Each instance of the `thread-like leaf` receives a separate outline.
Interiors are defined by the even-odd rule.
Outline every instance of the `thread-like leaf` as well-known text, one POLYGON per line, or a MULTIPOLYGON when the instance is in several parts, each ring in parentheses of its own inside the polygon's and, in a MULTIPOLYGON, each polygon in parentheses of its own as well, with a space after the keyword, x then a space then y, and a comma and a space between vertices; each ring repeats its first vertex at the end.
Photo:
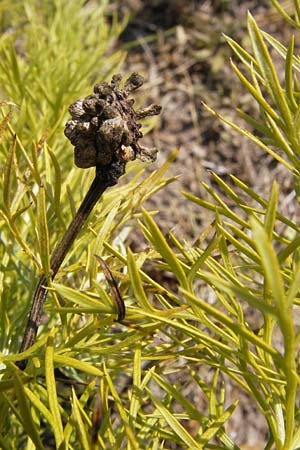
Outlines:
POLYGON ((16 136, 14 136, 14 138, 11 144, 6 160, 5 168, 4 168, 3 191, 3 201, 5 208, 7 214, 10 214, 11 201, 12 191, 11 185, 12 183, 12 178, 14 158, 16 146, 16 136))
POLYGON ((45 405, 44 404, 30 388, 24 387, 24 391, 32 404, 41 414, 47 421, 52 428, 54 427, 54 424, 52 415, 45 405))
MULTIPOLYGON (((221 431, 224 426, 224 425, 229 419, 232 415, 238 404, 238 400, 236 402, 228 407, 224 413, 216 418, 211 425, 207 428, 206 429, 201 436, 200 441, 202 445, 207 445, 211 439, 221 431)), ((232 447, 236 449, 237 450, 237 449, 236 445, 232 447)))
POLYGON ((241 134, 249 138, 249 139, 260 147, 269 154, 276 160, 281 164, 286 167, 290 172, 296 176, 299 176, 298 170, 294 166, 290 164, 283 158, 278 154, 266 145, 258 138, 248 131, 240 127, 233 122, 221 115, 205 104, 203 103, 204 107, 214 115, 220 119, 225 123, 226 123, 241 134))
POLYGON ((276 182, 274 180, 272 187, 272 189, 268 206, 265 217, 264 227, 266 232, 269 239, 270 240, 272 239, 274 227, 276 216, 277 207, 278 199, 278 186, 276 182))
POLYGON ((123 406, 120 398, 115 388, 107 370, 105 366, 104 367, 104 371, 106 378, 106 380, 110 389, 111 393, 119 412, 122 421, 124 426, 124 431, 131 449, 134 450, 138 450, 138 445, 136 440, 132 429, 129 425, 128 418, 127 414, 123 406))
POLYGON ((132 288, 137 302, 144 310, 154 311, 154 309, 150 303, 148 299, 142 284, 141 278, 135 261, 134 256, 129 248, 127 253, 128 263, 128 271, 131 283, 132 288))
POLYGON ((56 445, 58 449, 63 442, 64 438, 62 420, 60 412, 59 402, 57 397, 56 384, 54 372, 54 340, 55 330, 52 330, 48 337, 46 350, 45 353, 45 373, 47 392, 48 396, 49 408, 53 418, 53 429, 56 445))
POLYGON ((143 210, 143 218, 145 222, 146 227, 144 231, 149 238, 156 250, 161 254, 172 270, 179 282, 182 287, 188 288, 188 283, 182 266, 174 253, 171 249, 162 233, 157 225, 150 215, 150 214, 143 210))
POLYGON ((262 35, 253 17, 248 12, 248 26, 250 38, 255 55, 265 79, 268 90, 274 100, 277 107, 280 111, 284 120, 285 124, 290 129, 292 125, 292 116, 283 91, 278 79, 277 73, 267 48, 263 40, 262 35))
MULTIPOLYGON (((192 302, 193 302, 216 319, 220 321, 224 325, 225 323, 227 327, 236 332, 236 336, 241 335, 247 340, 251 342, 258 347, 265 350, 268 353, 276 358, 279 358, 279 354, 273 347, 269 345, 262 339, 257 337, 253 332, 249 331, 246 327, 239 323, 235 322, 225 314, 221 312, 216 308, 206 303, 202 300, 196 297, 187 291, 183 291, 186 297, 192 302)), ((267 305, 263 307, 267 310, 271 309, 267 305)))
POLYGON ((38 450, 43 450, 44 448, 41 439, 39 435, 39 431, 36 424, 34 422, 28 400, 24 389, 23 384, 21 379, 17 373, 14 374, 15 390, 18 400, 18 410, 24 426, 28 434, 38 450))
POLYGON ((286 53, 285 72, 285 73, 286 95, 290 103, 290 106, 293 112, 294 112, 298 109, 298 105, 295 99, 293 89, 293 64, 294 42, 294 36, 292 36, 289 45, 288 49, 286 53))
POLYGON ((76 369, 84 373, 90 374, 96 376, 103 376, 103 372, 93 365, 87 362, 78 360, 69 356, 65 354, 55 354, 53 357, 54 362, 62 366, 63 367, 68 367, 76 369))
POLYGON ((253 218, 251 220, 254 238, 256 246, 262 260, 262 264, 264 269, 265 276, 268 282, 268 285, 271 290, 275 303, 277 310, 283 313, 286 309, 286 305, 285 292, 283 280, 279 264, 275 252, 267 235, 264 229, 258 221, 253 218))
POLYGON ((40 255, 44 274, 47 278, 50 274, 50 259, 49 236, 46 210, 45 191, 43 184, 41 185, 37 197, 37 206, 38 210, 37 223, 38 237, 39 241, 40 255))
POLYGON ((151 391, 147 389, 149 395, 158 411, 177 436, 179 437, 182 443, 192 449, 197 450, 201 450, 204 448, 196 441, 192 437, 175 417, 161 402, 152 395, 151 391))
POLYGON ((142 354, 141 349, 141 342, 138 342, 134 350, 133 376, 133 391, 131 400, 130 405, 130 412, 129 410, 130 418, 130 423, 134 424, 136 420, 142 402, 141 399, 141 383, 142 363, 141 358, 142 354))
MULTIPOLYGON (((52 286, 62 297, 71 302, 82 307, 82 308, 86 308, 90 310, 92 308, 95 312, 102 313, 109 313, 113 314, 115 311, 114 307, 112 303, 104 304, 102 300, 95 296, 95 294, 90 294, 80 291, 74 289, 57 283, 53 283, 52 286)), ((74 307, 74 313, 76 310, 74 307)))
POLYGON ((77 431, 77 436, 80 443, 82 449, 85 450, 89 450, 91 449, 90 442, 81 414, 81 406, 76 395, 73 385, 72 388, 72 412, 77 431))

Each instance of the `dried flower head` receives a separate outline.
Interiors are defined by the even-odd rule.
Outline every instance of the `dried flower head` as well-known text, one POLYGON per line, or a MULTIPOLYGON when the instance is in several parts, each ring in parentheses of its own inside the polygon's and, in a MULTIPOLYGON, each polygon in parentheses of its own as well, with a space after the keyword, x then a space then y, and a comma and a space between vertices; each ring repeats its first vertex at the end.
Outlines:
MULTIPOLYGON (((75 162, 78 167, 85 168, 96 166, 95 178, 67 230, 51 255, 50 262, 52 280, 55 277, 68 251, 93 208, 103 193, 108 187, 116 184, 120 176, 124 173, 126 163, 138 157, 144 161, 153 161, 156 157, 157 149, 149 149, 139 144, 139 139, 143 136, 140 130, 141 126, 139 119, 160 113, 161 107, 156 105, 152 105, 144 109, 135 111, 133 108, 134 100, 128 98, 130 93, 140 87, 143 83, 143 79, 138 73, 133 73, 126 81, 122 90, 119 86, 121 79, 121 75, 115 75, 110 84, 102 83, 95 85, 93 94, 74 102, 69 108, 72 119, 66 123, 65 134, 75 147, 75 162)), ((43 274, 40 279, 35 292, 24 335, 20 348, 20 353, 24 352, 33 345, 41 320, 44 304, 47 294, 47 277, 43 274)), ((125 313, 125 305, 115 289, 118 320, 123 320, 125 313)), ((25 369, 27 362, 25 358, 16 363, 21 370, 25 369)), ((108 277, 109 281, 109 270, 107 270, 108 277)))
POLYGON ((144 136, 140 130, 142 125, 138 121, 145 117, 159 114, 162 108, 157 105, 151 105, 145 109, 133 110, 134 99, 129 98, 130 93, 140 87, 144 80, 139 74, 133 73, 125 82, 124 87, 120 89, 121 75, 114 75, 110 84, 106 83, 100 83, 95 85, 93 94, 74 102, 69 108, 72 119, 66 123, 65 134, 74 146, 75 164, 81 168, 87 168, 95 166, 98 172, 102 172, 104 168, 108 169, 110 165, 118 165, 124 167, 127 162, 138 158, 145 162, 153 162, 156 158, 157 150, 153 148, 149 149, 139 144, 139 140, 144 136))

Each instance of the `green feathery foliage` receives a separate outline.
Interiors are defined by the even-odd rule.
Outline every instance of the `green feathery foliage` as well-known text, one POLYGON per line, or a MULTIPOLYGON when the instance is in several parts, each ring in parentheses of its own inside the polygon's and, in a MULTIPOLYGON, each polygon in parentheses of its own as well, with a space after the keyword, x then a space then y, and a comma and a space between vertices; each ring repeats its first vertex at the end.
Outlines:
MULTIPOLYGON (((66 106, 80 95, 84 95, 96 78, 101 81, 114 72, 124 56, 120 50, 110 51, 110 45, 125 25, 105 16, 107 2, 27 2, 19 0, 11 8, 5 0, 0 3, 2 34, 0 45, 2 112, 1 134, 2 186, 0 217, 0 309, 1 378, 0 383, 0 448, 115 449, 209 448, 220 449, 239 449, 226 432, 226 423, 235 410, 237 403, 229 405, 226 399, 226 379, 230 378, 252 397, 264 415, 269 428, 269 438, 265 449, 294 450, 300 447, 298 327, 295 314, 299 305, 299 225, 293 217, 284 217, 280 212, 280 189, 275 181, 271 187, 269 198, 263 198, 236 176, 232 178, 235 190, 215 174, 211 176, 235 206, 231 208, 209 185, 203 184, 211 198, 210 202, 185 191, 185 198, 216 214, 215 219, 193 247, 170 232, 168 241, 152 217, 156 214, 141 208, 144 201, 172 180, 163 177, 176 151, 161 168, 145 176, 141 165, 131 164, 127 184, 111 188, 104 196, 70 251, 52 286, 45 307, 48 321, 42 326, 36 342, 26 353, 29 363, 25 371, 20 371, 15 364, 20 358, 18 348, 39 272, 49 273, 49 254, 67 226, 93 175, 91 171, 72 168, 72 150, 63 138, 62 127, 66 119, 66 106), (114 324, 116 309, 94 254, 105 257, 113 274, 119 281, 127 312, 124 324, 114 324), (140 229, 149 245, 144 251, 132 252, 127 243, 134 226, 140 229), (207 397, 207 411, 202 411, 183 391, 188 383, 207 397), (155 270, 172 272, 175 281, 171 286, 155 280, 155 270), (255 331, 247 324, 246 311, 250 305, 261 319, 255 331), (211 382, 204 382, 200 375, 203 366, 212 370, 211 382), (193 432, 185 425, 193 420, 193 432), (185 384, 180 381, 184 372, 185 384)), ((233 70, 259 107, 259 119, 238 111, 256 133, 247 131, 211 110, 218 117, 266 151, 294 177, 296 196, 299 191, 299 58, 293 53, 293 38, 288 48, 260 29, 249 14, 248 23, 252 51, 248 52, 231 39, 226 38, 245 70, 233 65, 233 70), (285 60, 285 81, 281 83, 266 45, 271 45, 285 60)), ((299 24, 299 2, 295 1, 295 15, 288 20, 292 25, 299 24)))

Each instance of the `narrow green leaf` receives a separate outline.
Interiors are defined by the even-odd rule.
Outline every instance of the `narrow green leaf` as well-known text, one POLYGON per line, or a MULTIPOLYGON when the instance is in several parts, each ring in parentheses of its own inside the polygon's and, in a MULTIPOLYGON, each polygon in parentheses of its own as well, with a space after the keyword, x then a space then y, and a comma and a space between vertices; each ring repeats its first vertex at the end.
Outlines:
POLYGON ((81 446, 80 448, 84 450, 90 450, 91 448, 90 444, 90 440, 88 436, 87 430, 82 419, 81 412, 81 406, 77 398, 74 387, 72 385, 72 412, 75 424, 77 431, 77 436, 81 446))
POLYGON ((130 249, 128 247, 127 255, 128 267, 128 271, 131 283, 131 286, 133 290, 135 298, 137 302, 141 307, 143 309, 151 311, 155 310, 148 300, 147 296, 143 287, 141 279, 138 268, 137 268, 134 256, 130 249))
POLYGON ((104 241, 108 238, 110 231, 111 233, 112 228, 120 207, 120 201, 117 201, 115 205, 111 205, 111 209, 109 213, 106 217, 103 224, 99 230, 97 236, 95 243, 90 253, 88 262, 87 267, 87 271, 89 274, 91 280, 96 278, 96 272, 98 265, 97 261, 94 255, 101 255, 104 241))
MULTIPOLYGON (((104 304, 102 300, 94 294, 90 294, 80 291, 74 289, 57 283, 53 283, 52 286, 57 292, 60 295, 67 300, 71 302, 84 308, 93 308, 97 312, 115 314, 115 309, 114 305, 110 302, 108 304, 104 304)), ((74 313, 77 311, 74 309, 74 313)))
POLYGON ((175 399, 188 413, 190 419, 198 421, 200 424, 205 421, 205 416, 183 395, 181 393, 175 386, 169 383, 160 375, 153 371, 152 376, 159 385, 166 393, 170 394, 171 398, 175 399))
POLYGON ((163 257, 170 267, 182 287, 188 289, 188 284, 186 276, 184 271, 180 262, 168 244, 166 240, 155 222, 150 215, 143 208, 143 218, 145 222, 146 228, 149 232, 148 236, 151 242, 154 247, 163 257))
POLYGON ((47 150, 50 156, 52 164, 54 168, 55 173, 54 192, 54 201, 55 209, 58 213, 59 211, 60 206, 61 188, 62 182, 60 165, 59 164, 55 155, 51 149, 47 146, 47 150))
MULTIPOLYGON (((299 24, 300 23, 295 22, 284 9, 280 3, 276 0, 271 0, 271 2, 276 9, 277 9, 280 14, 290 25, 298 28, 299 24)), ((295 3, 297 3, 296 1, 295 3)), ((299 19, 298 20, 299 22, 299 19)))
POLYGON ((39 348, 43 347, 48 338, 47 335, 38 338, 36 342, 27 350, 25 352, 13 354, 5 355, 1 355, 0 353, 0 361, 4 363, 9 362, 15 362, 27 359, 31 356, 34 355, 39 348))
MULTIPOLYGON (((170 241, 176 249, 178 249, 185 259, 187 261, 191 263, 193 262, 193 258, 190 253, 185 246, 185 244, 178 239, 172 231, 169 231, 168 233, 168 237, 170 241)), ((199 237, 198 238, 198 242, 200 242, 200 240, 199 237)), ((206 229, 204 232, 205 233, 206 229)))
POLYGON ((11 204, 12 186, 11 188, 12 183, 13 165, 16 146, 16 136, 14 136, 13 140, 8 153, 4 170, 3 189, 3 201, 5 208, 7 214, 10 214, 11 204))
POLYGON ((259 67, 257 62, 254 57, 247 52, 247 51, 231 38, 229 36, 225 35, 224 36, 226 40, 226 41, 233 51, 234 53, 240 60, 245 66, 249 68, 254 67, 257 76, 259 76, 261 80, 262 79, 261 75, 259 72, 259 67))
MULTIPOLYGON (((249 228, 249 224, 244 220, 236 214, 225 204, 221 202, 222 206, 217 205, 213 203, 203 200, 200 198, 189 193, 190 192, 186 192, 182 191, 183 194, 186 198, 204 208, 204 209, 212 211, 233 220, 235 222, 241 225, 241 227, 248 228, 249 228)), ((207 187, 204 183, 203 187, 206 189, 207 187)))
POLYGON ((197 259, 192 266, 189 273, 188 274, 187 278, 189 283, 190 283, 191 288, 195 277, 198 271, 205 263, 209 256, 210 256, 217 246, 220 238, 216 233, 213 238, 209 243, 207 247, 203 252, 197 259))
POLYGON ((44 404, 35 394, 32 390, 26 387, 24 387, 24 391, 26 394, 28 398, 34 407, 41 413, 52 428, 54 427, 54 424, 52 415, 45 405, 44 404))
POLYGON ((197 442, 193 438, 175 417, 159 400, 155 398, 150 389, 147 389, 148 394, 152 400, 155 406, 161 415, 167 423, 177 436, 181 439, 181 443, 191 449, 196 450, 201 450, 204 448, 197 442))
POLYGON ((254 53, 264 77, 269 92, 273 98, 277 107, 280 111, 284 120, 285 124, 288 129, 291 129, 292 125, 292 119, 291 112, 287 103, 283 90, 281 86, 273 63, 263 39, 260 31, 253 17, 248 12, 248 29, 254 53))
MULTIPOLYGON (((288 50, 285 46, 274 37, 266 32, 262 31, 262 33, 265 39, 277 52, 283 59, 286 59, 288 50)), ((295 55, 293 55, 292 59, 292 63, 293 69, 299 73, 300 71, 300 63, 299 58, 295 55)), ((294 89, 297 90, 299 89, 294 89)))
POLYGON ((237 205, 241 205, 243 206, 245 205, 245 201, 240 197, 237 194, 220 176, 213 172, 212 171, 211 175, 214 181, 216 181, 222 188, 225 191, 226 195, 230 197, 237 205))
POLYGON ((142 355, 141 348, 141 341, 136 343, 134 351, 133 374, 133 390, 130 403, 130 408, 129 412, 130 422, 131 426, 134 428, 136 419, 139 411, 141 407, 142 402, 141 375, 142 366, 141 355, 142 355))
POLYGON ((259 134, 271 140, 272 139, 272 135, 270 131, 264 123, 254 118, 241 109, 240 108, 236 108, 236 110, 239 115, 246 123, 250 125, 251 129, 253 129, 259 132, 259 134))
POLYGON ((299 143, 292 136, 289 143, 286 137, 271 117, 268 117, 267 121, 272 132, 272 138, 271 142, 277 147, 282 150, 298 172, 300 174, 300 165, 299 161, 300 151, 298 147, 299 143))
POLYGON ((258 251, 262 260, 262 264, 264 269, 265 276, 267 280, 273 296, 277 310, 282 311, 286 310, 286 306, 285 292, 283 280, 280 268, 279 263, 274 250, 264 228, 259 224, 257 220, 253 218, 251 218, 252 229, 255 242, 258 251))
MULTIPOLYGON (((224 210, 216 210, 217 215, 225 215, 223 211, 226 211, 226 215, 234 220, 239 224, 249 229, 249 225, 246 221, 242 220, 238 214, 232 211, 232 210, 215 190, 210 186, 206 183, 202 182, 202 185, 207 191, 214 199, 224 210)), ((262 213, 262 211, 248 206, 243 203, 238 202, 239 206, 243 208, 246 212, 250 212, 254 213, 256 212, 260 214, 262 213)), ((227 193, 228 187, 220 178, 216 176, 215 179, 227 193)))
POLYGON ((228 293, 229 295, 233 295, 237 297, 241 300, 246 301, 250 305, 263 313, 270 314, 273 316, 276 316, 276 309, 264 302, 263 298, 259 299, 254 295, 251 292, 247 286, 243 286, 237 279, 233 282, 234 278, 232 276, 231 281, 227 281, 208 272, 201 272, 201 278, 206 281, 217 289, 224 293, 228 293))
POLYGON ((15 390, 18 401, 18 410, 24 426, 26 432, 33 442, 38 450, 43 450, 44 447, 40 438, 39 433, 37 426, 34 422, 32 416, 32 412, 29 405, 24 389, 23 384, 21 379, 17 373, 14 374, 15 390))
POLYGON ((278 123, 280 123, 280 118, 278 115, 270 105, 264 98, 262 95, 253 84, 253 83, 247 80, 247 79, 233 62, 231 62, 231 66, 241 82, 245 87, 251 94, 257 102, 267 114, 268 114, 278 123))
POLYGON ((128 415, 123 406, 120 398, 114 386, 110 376, 107 370, 105 364, 104 367, 104 371, 107 383, 109 387, 116 406, 118 409, 122 422, 123 422, 125 434, 127 438, 132 450, 139 450, 137 442, 133 431, 129 424, 128 419, 128 415))
POLYGON ((14 223, 16 219, 29 209, 32 205, 32 203, 29 203, 12 214, 11 219, 12 223, 14 223))
POLYGON ((218 403, 217 392, 217 388, 220 372, 218 368, 214 373, 210 388, 209 389, 209 396, 208 394, 209 400, 209 406, 210 414, 214 417, 216 417, 218 413, 218 406, 222 407, 222 406, 219 401, 218 403))
POLYGON ((70 367, 74 369, 79 370, 85 373, 100 377, 103 376, 103 372, 94 365, 84 361, 78 360, 74 358, 70 357, 65 354, 55 354, 53 357, 53 361, 63 367, 70 367))
POLYGON ((29 169, 38 185, 40 185, 41 181, 40 178, 40 174, 36 171, 34 166, 28 155, 28 153, 18 136, 16 137, 17 141, 18 147, 21 151, 23 157, 27 164, 29 169))
POLYGON ((300 245, 300 234, 298 233, 294 239, 278 254, 278 260, 280 264, 283 264, 288 257, 292 255, 299 249, 300 245))
MULTIPOLYGON (((249 329, 234 321, 229 317, 225 314, 221 312, 216 308, 210 305, 206 302, 200 299, 193 295, 189 292, 183 290, 184 295, 192 302, 194 302, 201 308, 206 312, 216 319, 221 323, 231 329, 237 334, 243 336, 244 338, 258 347, 261 348, 274 357, 280 359, 280 355, 276 349, 270 345, 267 344, 264 340, 257 336, 249 329)), ((270 311, 270 306, 266 305, 266 310, 270 311)), ((224 289, 224 287, 220 287, 220 289, 224 289)))
POLYGON ((273 234, 274 227, 276 216, 277 207, 278 199, 278 186, 276 182, 274 180, 270 197, 264 223, 264 227, 267 235, 270 241, 271 241, 273 234))
POLYGON ((293 112, 297 111, 298 107, 298 105, 295 99, 293 89, 293 64, 294 42, 294 36, 292 36, 290 40, 289 46, 286 54, 285 71, 285 76, 286 94, 288 99, 290 103, 290 106, 293 112))
POLYGON ((237 131, 241 134, 247 137, 256 144, 269 154, 276 160, 284 166, 296 176, 299 176, 299 172, 294 166, 290 164, 283 158, 265 144, 257 137, 248 131, 240 127, 233 122, 229 120, 225 117, 221 115, 204 103, 202 103, 205 108, 214 115, 237 131))
MULTIPOLYGON (((252 198, 264 207, 264 209, 267 209, 268 203, 268 201, 264 199, 256 193, 250 188, 242 181, 238 178, 232 175, 231 174, 231 178, 235 183, 240 188, 252 198)), ((298 231, 298 226, 291 220, 290 220, 278 212, 276 212, 276 218, 290 227, 295 230, 298 231)))
POLYGON ((300 428, 298 427, 295 431, 295 433, 292 440, 291 450, 298 450, 300 447, 300 428))
POLYGON ((48 337, 46 349, 45 354, 45 371, 46 385, 48 397, 50 411, 52 415, 53 419, 53 429, 56 445, 59 449, 64 440, 62 421, 59 408, 59 404, 57 396, 55 376, 54 373, 54 340, 55 330, 52 330, 48 337))
POLYGON ((226 238, 225 238, 221 224, 222 222, 219 216, 217 216, 217 232, 220 237, 219 245, 219 249, 224 267, 224 268, 232 277, 236 278, 236 277, 232 262, 229 252, 226 238))
MULTIPOLYGON (((39 148, 38 150, 38 145, 37 145, 34 143, 32 143, 32 153, 31 151, 32 157, 32 164, 36 173, 39 173, 39 169, 38 158, 40 150, 39 148)), ((40 184, 41 180, 39 183, 40 184)), ((29 172, 28 170, 27 172, 29 172)))
POLYGON ((50 277, 50 258, 49 237, 47 219, 46 211, 45 192, 44 186, 41 183, 37 197, 37 227, 39 243, 41 261, 44 273, 46 277, 50 277))
POLYGON ((202 445, 206 446, 213 437, 217 435, 217 437, 220 430, 221 432, 225 424, 229 419, 232 415, 238 404, 238 400, 231 405, 226 410, 223 414, 217 417, 209 427, 205 429, 205 430, 201 435, 200 441, 202 445))
POLYGON ((236 249, 240 252, 240 254, 244 255, 251 259, 254 263, 259 264, 260 262, 259 256, 258 256, 256 251, 252 250, 255 246, 253 240, 249 236, 249 235, 230 223, 224 221, 224 224, 232 230, 233 234, 229 233, 224 227, 220 226, 219 229, 227 240, 233 244, 236 249), (247 244, 246 246, 243 242, 243 239, 247 244), (235 235, 236 237, 232 236, 235 235))

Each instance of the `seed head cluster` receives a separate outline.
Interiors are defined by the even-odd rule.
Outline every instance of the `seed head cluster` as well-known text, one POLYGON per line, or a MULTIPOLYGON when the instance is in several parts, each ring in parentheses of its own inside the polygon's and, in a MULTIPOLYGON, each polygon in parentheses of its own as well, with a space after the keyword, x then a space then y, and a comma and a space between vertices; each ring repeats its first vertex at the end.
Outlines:
POLYGON ((66 123, 65 134, 74 146, 75 164, 81 168, 87 168, 95 166, 98 172, 102 172, 117 164, 123 166, 129 161, 138 158, 145 162, 153 162, 156 158, 157 150, 153 148, 148 148, 140 144, 139 140, 143 137, 139 120, 145 117, 160 114, 161 107, 157 105, 151 105, 143 109, 133 110, 134 99, 129 98, 130 93, 139 88, 144 82, 143 77, 134 72, 124 83, 124 87, 120 89, 121 75, 114 75, 110 83, 99 83, 94 86, 94 93, 74 102, 69 108, 72 119, 66 123))

